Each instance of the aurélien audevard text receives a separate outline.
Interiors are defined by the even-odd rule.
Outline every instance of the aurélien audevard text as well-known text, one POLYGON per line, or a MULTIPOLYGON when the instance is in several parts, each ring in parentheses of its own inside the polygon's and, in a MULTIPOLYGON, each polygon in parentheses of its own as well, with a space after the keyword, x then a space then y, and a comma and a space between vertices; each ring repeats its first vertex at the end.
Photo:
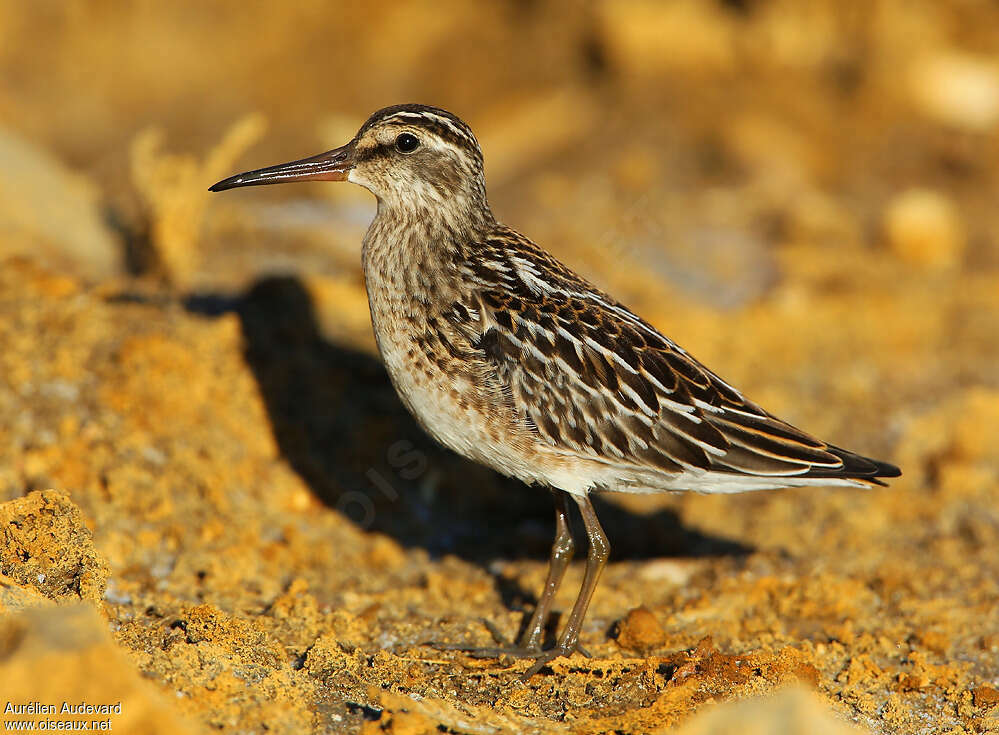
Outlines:
POLYGON ((61 714, 74 715, 113 714, 120 715, 122 709, 120 701, 112 704, 93 704, 85 702, 70 702, 66 701, 56 704, 43 703, 36 701, 19 704, 7 701, 4 710, 4 714, 61 714))

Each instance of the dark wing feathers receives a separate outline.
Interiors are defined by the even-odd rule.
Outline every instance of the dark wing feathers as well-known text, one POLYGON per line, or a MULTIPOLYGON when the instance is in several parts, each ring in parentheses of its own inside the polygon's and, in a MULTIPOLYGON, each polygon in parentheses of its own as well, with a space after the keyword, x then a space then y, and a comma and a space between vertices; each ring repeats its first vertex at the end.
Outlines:
POLYGON ((878 483, 877 478, 898 476, 898 468, 830 446, 767 413, 627 309, 577 276, 529 241, 511 230, 502 229, 475 251, 466 274, 477 287, 476 302, 465 308, 482 310, 479 346, 511 387, 512 398, 540 439, 563 449, 611 461, 674 473, 690 468, 749 475, 781 477, 856 478, 878 483))
POLYGON ((896 465, 859 455, 832 445, 826 445, 826 450, 840 459, 844 465, 837 471, 830 471, 817 468, 809 472, 808 476, 819 477, 853 477, 863 479, 878 485, 887 485, 879 478, 891 478, 901 476, 901 471, 896 465))

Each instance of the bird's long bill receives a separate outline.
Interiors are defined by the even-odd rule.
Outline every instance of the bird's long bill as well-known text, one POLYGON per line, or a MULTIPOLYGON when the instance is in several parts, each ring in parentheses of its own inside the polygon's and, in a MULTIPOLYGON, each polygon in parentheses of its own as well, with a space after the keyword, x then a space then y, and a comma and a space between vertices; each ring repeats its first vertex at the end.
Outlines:
POLYGON ((216 192, 239 187, 306 181, 345 181, 353 165, 353 144, 346 145, 311 157, 238 174, 220 181, 209 188, 210 191, 216 192))

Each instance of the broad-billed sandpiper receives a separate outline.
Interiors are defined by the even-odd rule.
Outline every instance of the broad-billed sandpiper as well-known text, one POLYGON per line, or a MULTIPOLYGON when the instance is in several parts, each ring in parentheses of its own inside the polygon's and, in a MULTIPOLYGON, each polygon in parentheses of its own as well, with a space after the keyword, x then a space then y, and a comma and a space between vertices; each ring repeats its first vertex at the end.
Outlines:
POLYGON ((390 377, 402 401, 432 437, 455 452, 532 485, 550 488, 556 497, 556 531, 546 584, 517 649, 535 660, 528 677, 552 659, 577 651, 582 622, 610 548, 588 496, 592 491, 729 493, 810 485, 871 486, 901 474, 896 466, 849 452, 815 438, 766 412, 621 303, 592 285, 523 235, 496 221, 487 201, 481 148, 469 127, 453 114, 435 107, 407 103, 375 112, 347 145, 312 157, 239 174, 212 185, 212 192, 245 186, 316 180, 349 181, 368 188, 377 198, 377 212, 362 242, 362 260, 375 338, 390 377), (579 507, 590 545, 582 585, 557 645, 542 652, 542 638, 554 596, 575 548, 568 520, 570 496, 579 507))

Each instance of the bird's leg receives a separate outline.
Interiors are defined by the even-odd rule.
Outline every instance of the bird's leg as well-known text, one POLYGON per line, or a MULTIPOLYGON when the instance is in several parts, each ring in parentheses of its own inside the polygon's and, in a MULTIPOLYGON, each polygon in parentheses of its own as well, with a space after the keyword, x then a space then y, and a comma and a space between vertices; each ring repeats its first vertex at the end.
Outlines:
POLYGON ((553 600, 573 555, 575 546, 571 533, 568 516, 569 512, 567 492, 553 488, 552 492, 555 500, 555 516, 556 528, 555 537, 551 551, 547 576, 544 589, 520 641, 520 647, 526 651, 540 651, 544 629, 549 617, 553 600))
POLYGON ((599 523, 591 502, 587 496, 574 496, 581 512, 589 542, 589 550, 582 585, 558 644, 538 657, 534 665, 524 673, 523 678, 528 679, 551 661, 561 656, 569 655, 578 649, 579 633, 598 580, 609 555, 609 542, 599 523))
POLYGON ((505 655, 528 658, 536 657, 541 651, 542 635, 550 614, 552 602, 573 555, 575 546, 571 533, 569 522, 568 494, 560 490, 552 489, 555 505, 556 528, 545 586, 518 646, 507 641, 497 628, 487 620, 482 621, 497 643, 495 647, 473 647, 462 644, 429 643, 440 650, 459 650, 467 652, 476 657, 490 658, 505 655))

